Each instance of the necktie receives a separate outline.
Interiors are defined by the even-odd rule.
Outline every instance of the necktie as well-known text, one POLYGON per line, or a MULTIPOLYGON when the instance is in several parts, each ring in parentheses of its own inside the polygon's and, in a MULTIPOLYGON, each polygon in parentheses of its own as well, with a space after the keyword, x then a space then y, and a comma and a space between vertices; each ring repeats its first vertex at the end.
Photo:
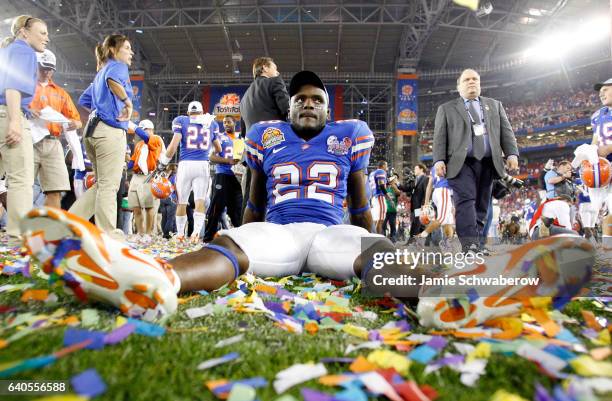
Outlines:
MULTIPOLYGON (((473 135, 472 152, 475 159, 480 160, 484 157, 485 153, 485 148, 484 135, 478 135, 480 136, 473 135)), ((468 103, 468 109, 474 123, 479 125, 482 124, 479 114, 476 108, 475 100, 470 100, 468 103)))

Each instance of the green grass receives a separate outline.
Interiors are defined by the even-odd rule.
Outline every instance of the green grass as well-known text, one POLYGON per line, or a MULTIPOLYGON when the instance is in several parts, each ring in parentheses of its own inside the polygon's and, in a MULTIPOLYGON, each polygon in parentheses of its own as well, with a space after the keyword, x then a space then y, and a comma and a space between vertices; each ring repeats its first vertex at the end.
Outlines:
MULTIPOLYGON (((269 380, 269 386, 256 390, 259 400, 273 400, 279 397, 271 386, 276 373, 296 363, 317 362, 322 357, 342 357, 348 344, 357 344, 359 340, 342 332, 323 330, 316 334, 292 334, 277 327, 267 318, 254 314, 231 312, 191 320, 184 314, 185 309, 206 304, 214 300, 214 295, 199 297, 179 307, 179 312, 165 322, 168 328, 207 328, 205 332, 175 333, 169 332, 160 338, 132 335, 119 344, 99 350, 80 350, 42 369, 25 372, 12 379, 67 380, 86 369, 95 368, 109 387, 107 392, 95 400, 211 400, 216 398, 204 385, 205 380, 222 379, 238 379, 262 376, 269 380), (196 365, 205 360, 221 356, 234 351, 239 352, 241 356, 239 360, 204 371, 196 371, 196 365), (218 341, 241 333, 246 334, 243 342, 222 348, 213 348, 218 341)), ((424 365, 414 362, 410 369, 410 376, 420 384, 429 384, 439 392, 441 401, 469 401, 488 400, 495 391, 502 388, 532 400, 536 380, 549 389, 556 383, 539 372, 534 364, 520 357, 495 354, 489 360, 486 372, 472 389, 460 383, 459 374, 445 367, 429 375, 423 375, 424 365)), ((16 360, 49 354, 61 348, 65 327, 55 327, 38 331, 16 341, 0 351, 0 364, 16 360)), ((69 296, 61 294, 58 303, 51 305, 39 302, 24 304, 20 300, 20 292, 0 293, 0 305, 18 306, 18 313, 30 312, 50 314, 60 307, 65 308, 69 314, 80 316, 80 310, 85 307, 69 296)), ((118 313, 101 305, 95 306, 100 309, 100 324, 93 329, 111 331, 118 313)), ((300 400, 299 390, 302 386, 333 393, 339 389, 321 386, 314 380, 292 388, 288 392, 300 400)), ((348 320, 369 328, 379 328, 392 316, 379 313, 379 319, 373 322, 364 319, 348 320)), ((587 301, 574 301, 566 310, 568 314, 581 320, 580 309, 589 305, 587 301)), ((0 314, 0 338, 7 338, 14 330, 5 331, 9 314, 0 314)), ((0 276, 0 285, 25 282, 29 280, 21 276, 0 276)), ((348 371, 348 364, 327 364, 328 371, 333 374, 348 371)), ((22 400, 35 399, 42 396, 0 396, 1 400, 22 400)), ((357 295, 352 298, 352 306, 363 304, 364 299, 357 295)), ((46 282, 35 278, 36 288, 48 288, 46 282)), ((367 355, 370 350, 360 350, 349 356, 367 355)), ((381 311, 369 306, 368 310, 381 311)))

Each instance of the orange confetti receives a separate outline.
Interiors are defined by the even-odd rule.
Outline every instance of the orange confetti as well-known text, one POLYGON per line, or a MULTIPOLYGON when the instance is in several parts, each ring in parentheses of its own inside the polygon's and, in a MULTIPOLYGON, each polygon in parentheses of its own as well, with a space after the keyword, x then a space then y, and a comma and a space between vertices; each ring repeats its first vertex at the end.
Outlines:
POLYGON ((363 356, 359 356, 349 367, 352 372, 357 373, 369 372, 370 371, 376 370, 377 366, 373 364, 366 360, 363 356))
POLYGON ((267 293, 272 295, 276 294, 277 291, 276 287, 271 286, 262 284, 258 284, 254 287, 254 291, 267 293))
POLYGON ((349 377, 345 375, 325 375, 327 376, 323 376, 318 379, 319 383, 323 385, 333 387, 338 386, 343 382, 350 378, 349 377))
POLYGON ((319 328, 317 323, 315 322, 309 322, 304 325, 304 329, 310 334, 315 334, 317 333, 319 328))
POLYGON ((27 302, 32 300, 37 301, 44 301, 48 298, 49 292, 48 290, 44 289, 39 289, 37 290, 27 290, 23 292, 21 299, 22 302, 27 302))
POLYGON ((542 309, 533 309, 528 312, 535 318, 538 323, 544 330, 547 336, 552 338, 556 336, 560 331, 560 327, 553 321, 549 318, 547 312, 542 309))
POLYGON ((9 345, 8 341, 1 339, 0 340, 0 349, 4 348, 9 345))
POLYGON ((582 315, 588 327, 598 332, 602 330, 603 328, 596 319, 595 315, 590 311, 586 310, 582 309, 584 310, 581 310, 582 315))

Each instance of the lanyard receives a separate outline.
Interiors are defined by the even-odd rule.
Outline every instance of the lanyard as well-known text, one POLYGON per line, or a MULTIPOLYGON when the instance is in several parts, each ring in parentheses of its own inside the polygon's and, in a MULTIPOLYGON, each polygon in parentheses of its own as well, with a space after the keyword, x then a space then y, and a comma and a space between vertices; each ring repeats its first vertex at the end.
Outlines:
POLYGON ((481 119, 479 115, 478 117, 480 121, 480 124, 477 124, 474 118, 471 114, 469 110, 468 103, 474 100, 468 100, 468 102, 464 102, 464 105, 467 113, 473 125, 479 125, 484 123, 484 111, 482 107, 482 104, 479 100, 478 104, 479 103, 480 110, 483 117, 481 119))

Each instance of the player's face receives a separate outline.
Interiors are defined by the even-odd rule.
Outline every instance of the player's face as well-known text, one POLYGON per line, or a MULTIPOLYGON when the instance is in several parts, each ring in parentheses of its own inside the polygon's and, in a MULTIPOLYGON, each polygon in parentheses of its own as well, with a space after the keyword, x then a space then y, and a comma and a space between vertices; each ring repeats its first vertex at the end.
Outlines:
POLYGON ((599 92, 600 99, 603 105, 608 107, 612 106, 612 85, 606 85, 602 86, 599 92))
POLYGON ((225 117, 223 121, 223 125, 225 130, 225 132, 232 133, 234 132, 235 128, 235 124, 234 119, 226 117, 225 117))
POLYGON ((49 41, 47 26, 44 22, 36 21, 28 28, 23 30, 24 39, 35 51, 39 52, 43 52, 46 48, 49 41))
POLYGON ((327 97, 325 92, 320 88, 310 85, 304 85, 297 94, 291 98, 290 111, 290 116, 292 125, 299 129, 313 130, 314 129, 320 129, 325 125, 328 111, 327 97))
POLYGON ((38 70, 39 74, 39 81, 42 82, 46 82, 53 77, 54 70, 50 68, 46 68, 39 66, 38 70))
POLYGON ((474 99, 479 96, 481 92, 480 83, 480 77, 475 71, 471 70, 466 70, 460 77, 458 88, 458 90, 461 96, 468 99, 474 99))
POLYGON ((131 64, 134 53, 132 50, 130 42, 126 40, 123 43, 116 51, 114 58, 118 61, 122 62, 130 66, 131 64))

